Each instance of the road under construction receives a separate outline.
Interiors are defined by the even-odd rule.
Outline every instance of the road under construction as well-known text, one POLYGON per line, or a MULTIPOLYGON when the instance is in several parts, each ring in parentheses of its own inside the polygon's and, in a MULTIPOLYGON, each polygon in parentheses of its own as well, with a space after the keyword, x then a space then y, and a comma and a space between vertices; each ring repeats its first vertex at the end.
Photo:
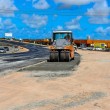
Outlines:
POLYGON ((45 46, 43 46, 31 44, 24 43, 11 41, 2 40, 1 42, 8 43, 15 45, 21 46, 26 48, 30 50, 27 52, 18 53, 6 54, 0 54, 0 75, 2 75, 6 74, 6 72, 15 70, 16 71, 22 70, 41 71, 63 71, 67 70, 68 71, 72 71, 74 67, 78 65, 80 62, 80 56, 79 54, 75 52, 75 60, 71 60, 70 62, 54 62, 54 63, 49 61, 49 51, 47 47, 45 46), (56 65, 58 66, 56 69, 56 65))
POLYGON ((74 56, 74 60, 70 60, 70 62, 50 62, 48 61, 49 57, 49 51, 47 47, 48 46, 34 45, 36 44, 23 43, 12 41, 7 41, 5 40, 0 42, 9 43, 13 45, 19 45, 28 49, 30 51, 20 53, 6 54, 0 54, 0 106, 1 110, 37 110, 35 109, 42 110, 74 110, 72 109, 79 110, 86 110, 89 108, 92 110, 103 108, 105 110, 109 110, 110 106, 109 107, 110 99, 110 85, 109 87, 110 79, 110 74, 109 76, 110 71, 109 67, 110 63, 110 57, 109 52, 93 51, 78 49, 77 53, 75 52, 74 56))

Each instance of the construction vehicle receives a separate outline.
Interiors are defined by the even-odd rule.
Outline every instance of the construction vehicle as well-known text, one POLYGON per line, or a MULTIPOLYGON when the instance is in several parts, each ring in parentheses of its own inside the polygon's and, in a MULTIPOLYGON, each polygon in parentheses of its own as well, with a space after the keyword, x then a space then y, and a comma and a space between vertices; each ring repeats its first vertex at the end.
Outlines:
POLYGON ((58 61, 64 62, 64 61, 68 62, 72 59, 74 59, 74 49, 73 42, 72 31, 53 31, 53 33, 52 44, 49 46, 50 54, 49 60, 55 62, 60 62, 58 61))

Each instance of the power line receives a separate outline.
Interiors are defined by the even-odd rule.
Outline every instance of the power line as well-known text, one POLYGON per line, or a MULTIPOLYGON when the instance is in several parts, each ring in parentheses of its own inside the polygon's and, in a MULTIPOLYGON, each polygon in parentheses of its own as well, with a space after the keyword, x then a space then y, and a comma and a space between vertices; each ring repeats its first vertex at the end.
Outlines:
POLYGON ((77 13, 79 12, 67 11, 69 10, 63 11, 65 10, 61 11, 57 11, 53 10, 48 11, 44 10, 46 11, 41 11, 27 10, 29 11, 23 10, 8 10, 10 9, 6 10, 0 9, 0 14, 7 14, 11 13, 22 14, 33 14, 46 15, 55 15, 56 14, 62 16, 78 16, 76 15, 85 16, 109 16, 110 14, 110 12, 108 15, 103 13, 101 15, 100 13, 98 14, 91 13, 90 15, 88 14, 86 14, 82 12, 77 13))

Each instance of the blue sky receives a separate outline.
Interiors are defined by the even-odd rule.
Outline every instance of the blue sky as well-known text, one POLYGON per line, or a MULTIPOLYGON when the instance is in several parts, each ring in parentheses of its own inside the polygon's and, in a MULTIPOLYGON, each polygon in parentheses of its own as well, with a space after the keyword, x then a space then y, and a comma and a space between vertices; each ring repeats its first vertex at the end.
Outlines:
POLYGON ((74 38, 77 39, 86 39, 88 35, 89 36, 93 39, 99 39, 110 40, 110 1, 108 0, 0 0, 0 37, 4 37, 6 32, 7 33, 13 33, 14 38, 22 39, 26 39, 26 38, 30 39, 34 39, 51 38, 52 32, 54 30, 69 30, 73 31, 74 38))

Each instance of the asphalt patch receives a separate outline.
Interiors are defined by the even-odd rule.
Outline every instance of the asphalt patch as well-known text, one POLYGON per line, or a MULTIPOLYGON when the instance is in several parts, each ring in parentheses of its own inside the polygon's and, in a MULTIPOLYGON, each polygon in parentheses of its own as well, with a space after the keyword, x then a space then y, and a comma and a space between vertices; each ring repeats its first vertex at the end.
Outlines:
POLYGON ((69 108, 73 108, 78 106, 83 105, 89 102, 96 100, 98 100, 106 96, 106 94, 102 92, 83 92, 85 93, 81 93, 71 96, 73 95, 66 95, 61 98, 55 99, 51 100, 53 99, 48 100, 50 99, 45 100, 37 101, 29 103, 28 104, 15 107, 13 107, 7 110, 25 110, 38 109, 40 110, 40 107, 45 107, 49 106, 53 109, 47 109, 50 110, 64 110, 69 108))
POLYGON ((71 75, 73 73, 70 71, 39 71, 35 72, 30 72, 32 73, 28 76, 33 77, 37 77, 37 78, 45 80, 45 79, 49 80, 58 78, 63 77, 67 77, 71 75))
POLYGON ((34 71, 38 72, 39 71, 48 71, 55 72, 64 71, 62 72, 68 71, 72 71, 76 68, 75 67, 79 65, 80 61, 80 55, 77 53, 75 53, 75 57, 74 60, 69 61, 71 62, 49 62, 47 61, 43 63, 38 65, 39 64, 37 64, 33 66, 33 65, 29 67, 21 69, 23 71, 32 71, 30 72, 34 71))

